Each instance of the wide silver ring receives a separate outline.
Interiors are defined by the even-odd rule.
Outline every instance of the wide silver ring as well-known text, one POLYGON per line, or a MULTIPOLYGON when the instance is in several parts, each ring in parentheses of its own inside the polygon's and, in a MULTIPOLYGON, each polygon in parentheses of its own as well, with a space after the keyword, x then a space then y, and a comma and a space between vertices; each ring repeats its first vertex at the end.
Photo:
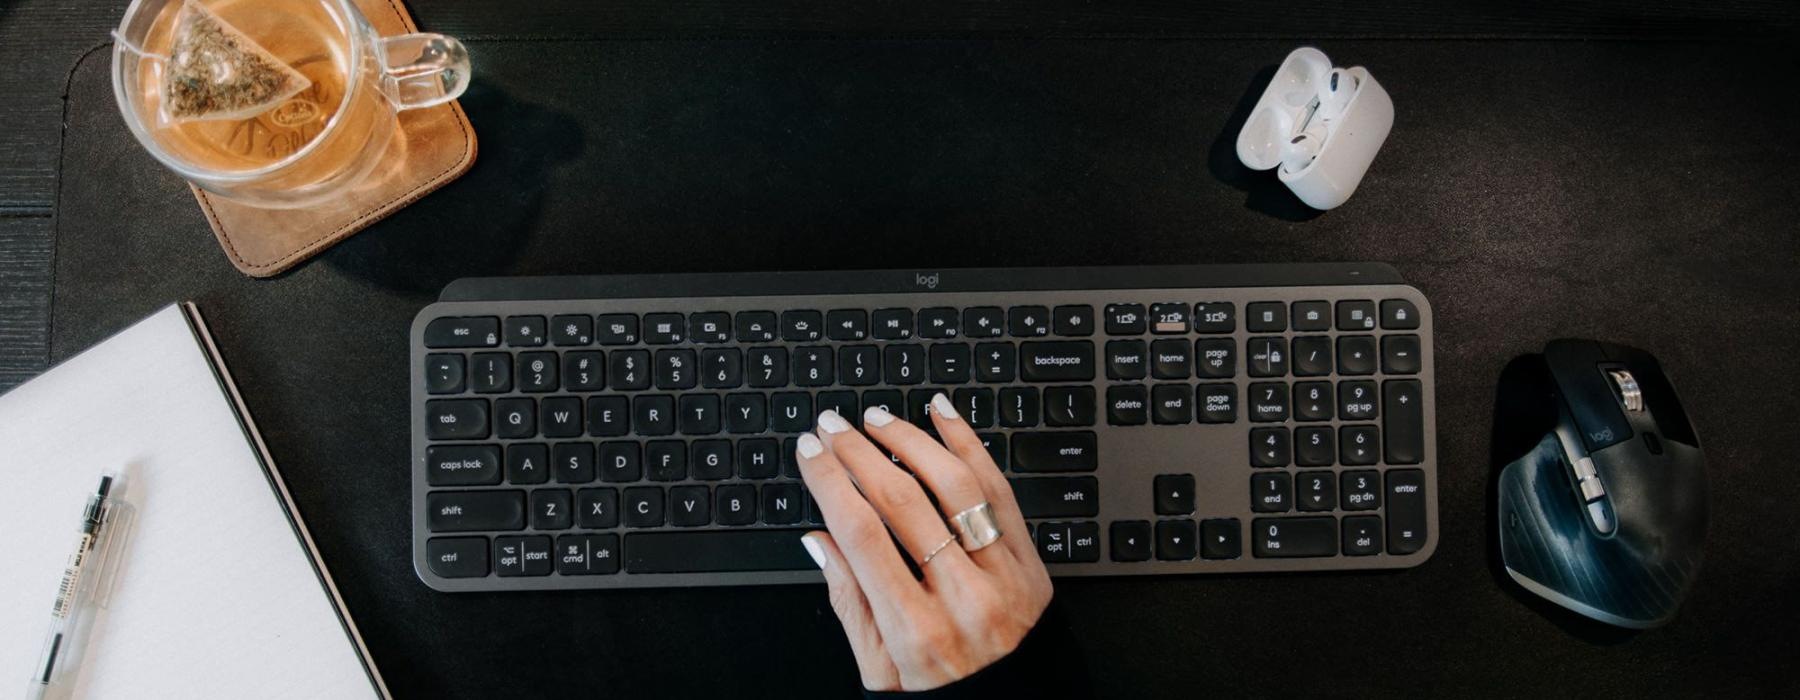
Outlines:
POLYGON ((952 533, 952 535, 932 549, 920 562, 921 567, 925 566, 934 558, 951 544, 957 541, 958 537, 952 533))
POLYGON ((997 541, 1003 534, 999 529, 989 502, 983 502, 955 514, 951 519, 952 530, 960 539, 965 550, 971 552, 982 550, 997 541))

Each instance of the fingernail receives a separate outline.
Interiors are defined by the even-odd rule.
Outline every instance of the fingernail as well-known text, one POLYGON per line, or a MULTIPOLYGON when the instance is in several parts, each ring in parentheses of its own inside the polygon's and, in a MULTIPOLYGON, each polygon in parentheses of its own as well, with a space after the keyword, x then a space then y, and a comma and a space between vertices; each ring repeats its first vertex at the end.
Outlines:
POLYGON ((800 540, 803 547, 821 570, 825 568, 826 562, 825 555, 820 545, 811 536, 802 536, 800 540))
POLYGON ((817 418, 817 425, 826 432, 832 434, 842 433, 851 429, 851 425, 839 414, 834 410, 827 410, 820 413, 817 418))
POLYGON ((797 445, 798 454, 803 458, 809 459, 817 456, 821 454, 823 450, 823 446, 819 439, 811 433, 804 433, 798 438, 797 445))
POLYGON ((956 420, 961 418, 947 395, 941 392, 935 395, 931 401, 931 406, 936 413, 948 419, 956 420))
POLYGON ((865 411, 864 416, 864 420, 865 424, 872 425, 876 427, 882 427, 894 421, 895 417, 885 409, 879 406, 872 406, 865 411))

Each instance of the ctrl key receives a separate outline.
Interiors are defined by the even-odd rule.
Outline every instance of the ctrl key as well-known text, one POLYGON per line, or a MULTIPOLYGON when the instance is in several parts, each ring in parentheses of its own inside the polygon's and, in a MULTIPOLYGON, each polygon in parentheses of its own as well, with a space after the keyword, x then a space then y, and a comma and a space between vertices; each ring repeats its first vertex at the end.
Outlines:
POLYGON ((1048 563, 1081 562, 1095 562, 1099 560, 1099 525, 1095 522, 1048 522, 1038 524, 1035 530, 1037 546, 1041 559, 1048 563))
POLYGON ((488 540, 484 537, 456 537, 452 538, 433 538, 427 541, 427 557, 429 567, 433 574, 443 578, 465 578, 486 576, 488 572, 488 540))

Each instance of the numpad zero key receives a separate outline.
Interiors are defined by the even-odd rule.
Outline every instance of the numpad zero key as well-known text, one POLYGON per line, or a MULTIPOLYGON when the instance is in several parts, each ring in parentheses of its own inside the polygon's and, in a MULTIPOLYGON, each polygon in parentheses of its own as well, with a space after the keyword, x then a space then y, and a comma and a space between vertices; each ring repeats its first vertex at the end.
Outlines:
POLYGON ((434 589, 460 591, 772 584, 822 580, 797 538, 823 522, 795 469, 794 441, 828 407, 855 421, 872 405, 928 427, 928 399, 940 390, 950 395, 1010 481, 1030 528, 1003 536, 1030 539, 1054 576, 1125 575, 1388 569, 1416 566, 1435 550, 1438 528, 1432 311, 1423 295, 1382 264, 1281 264, 1277 265, 984 269, 463 279, 418 314, 411 332, 413 553, 417 575, 434 589))

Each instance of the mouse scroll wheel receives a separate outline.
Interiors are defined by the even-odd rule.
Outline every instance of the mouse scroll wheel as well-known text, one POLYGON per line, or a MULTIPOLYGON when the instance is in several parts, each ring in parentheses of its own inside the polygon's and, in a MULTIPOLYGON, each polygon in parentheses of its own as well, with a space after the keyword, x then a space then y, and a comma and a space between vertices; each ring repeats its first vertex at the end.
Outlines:
POLYGON ((1607 373, 1612 382, 1624 409, 1629 412, 1642 412, 1644 408, 1643 396, 1639 385, 1632 374, 1628 370, 1620 369, 1609 369, 1607 373))

